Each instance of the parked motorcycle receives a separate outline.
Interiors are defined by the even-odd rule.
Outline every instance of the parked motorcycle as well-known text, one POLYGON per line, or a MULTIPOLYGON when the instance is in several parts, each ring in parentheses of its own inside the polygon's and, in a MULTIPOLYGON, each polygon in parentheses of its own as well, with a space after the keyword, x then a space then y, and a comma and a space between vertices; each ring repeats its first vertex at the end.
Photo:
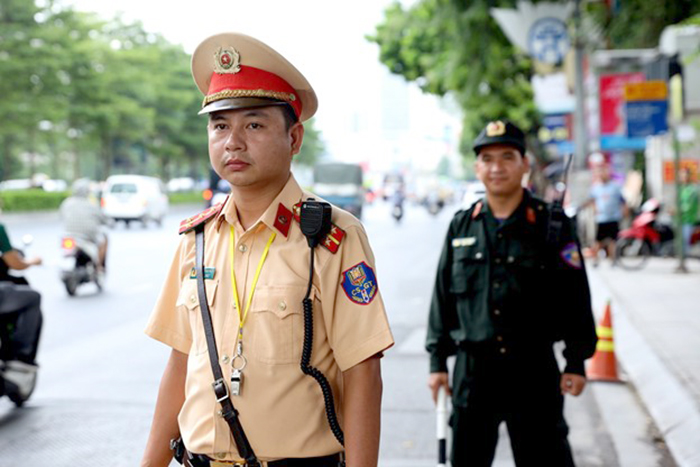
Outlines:
POLYGON ((642 205, 640 212, 633 220, 630 227, 619 231, 615 246, 616 250, 616 262, 625 269, 632 270, 641 269, 652 255, 672 255, 674 234, 671 227, 658 221, 658 217, 661 210, 661 203, 652 197, 642 205))
POLYGON ((98 269, 98 245, 76 236, 63 236, 61 243, 64 258, 61 270, 61 279, 66 289, 67 293, 71 296, 76 295, 78 287, 83 284, 90 283, 94 283, 100 292, 103 287, 103 275, 98 269))
MULTIPOLYGON (((11 359, 9 342, 18 318, 18 312, 0 313, 0 397, 7 396, 19 408, 33 393, 36 383, 36 367, 11 359)), ((25 277, 11 274, 9 269, 2 259, 0 259, 0 278, 2 282, 20 285, 29 285, 25 277)), ((28 247, 34 239, 29 235, 23 237, 24 248, 28 247)), ((16 249, 18 253, 24 257, 23 250, 16 249)))

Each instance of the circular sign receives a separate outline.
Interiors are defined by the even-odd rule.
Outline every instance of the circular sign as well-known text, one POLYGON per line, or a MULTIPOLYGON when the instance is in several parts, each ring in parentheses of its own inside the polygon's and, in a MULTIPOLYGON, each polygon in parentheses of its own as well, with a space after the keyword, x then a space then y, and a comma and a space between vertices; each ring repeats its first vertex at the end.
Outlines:
POLYGON ((570 46, 570 42, 566 25, 562 20, 552 17, 546 17, 538 20, 533 24, 529 31, 528 40, 528 47, 530 55, 535 59, 541 62, 549 64, 560 64, 563 60, 570 46))

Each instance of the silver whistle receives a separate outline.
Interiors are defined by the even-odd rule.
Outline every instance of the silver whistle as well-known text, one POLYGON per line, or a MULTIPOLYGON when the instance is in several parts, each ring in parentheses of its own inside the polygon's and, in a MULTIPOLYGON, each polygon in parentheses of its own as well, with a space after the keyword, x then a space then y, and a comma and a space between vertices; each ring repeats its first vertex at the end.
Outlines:
POLYGON ((231 379, 231 392, 230 390, 231 395, 236 396, 240 396, 241 386, 243 377, 242 370, 234 368, 232 372, 231 379))

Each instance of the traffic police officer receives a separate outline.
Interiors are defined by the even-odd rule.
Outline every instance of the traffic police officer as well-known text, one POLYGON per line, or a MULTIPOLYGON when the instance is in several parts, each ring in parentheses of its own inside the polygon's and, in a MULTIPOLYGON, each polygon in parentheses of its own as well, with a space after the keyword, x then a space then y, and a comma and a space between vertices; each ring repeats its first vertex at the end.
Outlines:
POLYGON ((474 142, 477 175, 486 186, 486 196, 468 209, 456 213, 450 225, 439 262, 429 317, 426 347, 431 356, 429 384, 434 398, 442 385, 451 394, 454 408, 451 420, 453 432, 452 466, 491 466, 497 442, 499 423, 506 422, 517 466, 572 466, 573 460, 567 438, 568 429, 563 416, 563 394, 579 395, 585 384, 584 362, 595 350, 596 338, 586 274, 573 224, 567 218, 552 238, 548 236, 550 208, 522 187, 522 179, 529 169, 524 133, 510 122, 495 121, 488 124, 474 142), (561 375, 553 350, 553 342, 565 341, 566 367, 561 375), (448 382, 447 357, 457 354, 451 389, 448 382))
POLYGON ((348 466, 377 466, 381 389, 380 356, 393 342, 374 270, 374 257, 361 222, 343 210, 333 208, 331 229, 315 252, 312 282, 309 287, 309 247, 299 224, 300 203, 313 195, 302 190, 290 172, 291 159, 301 146, 304 130, 302 123, 316 113, 317 98, 309 83, 286 59, 262 42, 240 33, 222 33, 203 40, 192 56, 192 71, 196 84, 205 96, 202 113, 208 115, 209 156, 214 170, 233 187, 228 200, 180 224, 182 237, 165 284, 146 329, 147 334, 173 348, 162 378, 151 431, 141 466, 168 466, 170 461, 169 440, 181 435, 189 465, 246 465, 212 387, 214 380, 197 288, 199 269, 195 267, 195 229, 204 229, 204 264, 202 268, 225 391, 239 415, 240 423, 261 466, 338 466, 343 448, 329 428, 322 390, 300 367, 305 326, 301 300, 309 293, 313 304, 313 349, 311 363, 328 379, 345 437, 345 457, 348 466))

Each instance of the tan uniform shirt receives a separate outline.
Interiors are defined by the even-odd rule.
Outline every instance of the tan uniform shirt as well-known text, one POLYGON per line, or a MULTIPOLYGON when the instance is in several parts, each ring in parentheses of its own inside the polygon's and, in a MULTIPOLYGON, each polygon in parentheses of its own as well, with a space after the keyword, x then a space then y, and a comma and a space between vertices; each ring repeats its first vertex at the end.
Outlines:
MULTIPOLYGON (((257 267, 271 232, 277 232, 259 277, 249 312, 243 327, 243 353, 248 359, 240 396, 231 396, 240 414, 242 425, 257 456, 262 460, 296 457, 324 456, 342 450, 328 426, 322 394, 316 380, 301 373, 300 364, 304 331, 302 300, 306 293, 309 274, 309 248, 297 221, 291 219, 287 235, 275 226, 281 204, 291 211, 296 203, 313 195, 303 192, 292 176, 276 199, 258 221, 245 232, 239 223, 233 198, 229 198, 220 214, 205 225, 205 267, 215 269, 213 278, 205 280, 221 365, 225 378, 228 382, 232 373, 231 358, 235 353, 239 320, 232 289, 229 249, 230 225, 235 228, 235 273, 241 307, 245 308, 257 267)), ((313 351, 311 365, 322 371, 332 386, 338 413, 342 417, 342 372, 394 344, 382 299, 373 276, 374 258, 362 224, 347 212, 333 208, 333 222, 346 233, 335 255, 322 246, 316 248, 312 293, 314 318, 313 351)), ((188 450, 218 459, 240 460, 227 423, 217 413, 220 408, 211 385, 213 380, 197 295, 196 282, 190 275, 195 262, 194 231, 183 236, 164 286, 146 329, 148 335, 188 355, 185 402, 179 415, 180 431, 188 450)))

